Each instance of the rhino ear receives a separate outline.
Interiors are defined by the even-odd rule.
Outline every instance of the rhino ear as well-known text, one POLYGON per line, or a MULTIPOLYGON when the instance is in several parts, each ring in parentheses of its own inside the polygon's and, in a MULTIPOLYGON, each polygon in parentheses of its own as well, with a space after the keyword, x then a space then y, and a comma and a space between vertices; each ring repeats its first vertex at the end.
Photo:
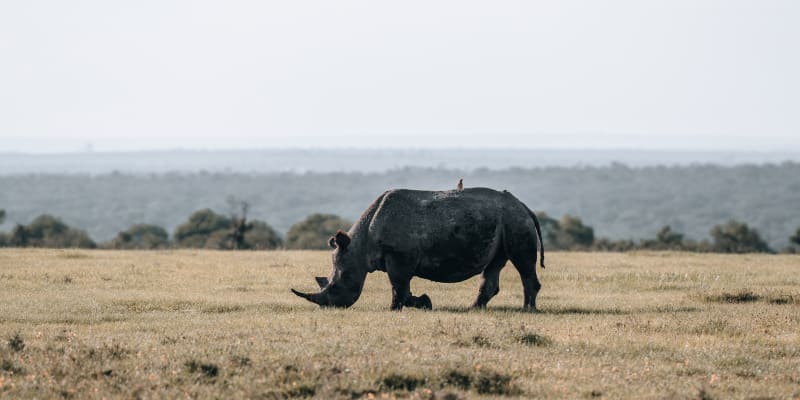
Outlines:
POLYGON ((315 277, 315 279, 318 284, 320 288, 320 289, 324 289, 329 283, 329 281, 327 277, 315 277))
POLYGON ((350 236, 345 232, 338 230, 335 235, 333 239, 334 239, 337 246, 339 248, 342 250, 345 250, 349 244, 350 244, 351 240, 350 236))
POLYGON ((329 240, 329 242, 328 243, 331 248, 335 249, 337 247, 335 239, 336 238, 332 236, 329 240))

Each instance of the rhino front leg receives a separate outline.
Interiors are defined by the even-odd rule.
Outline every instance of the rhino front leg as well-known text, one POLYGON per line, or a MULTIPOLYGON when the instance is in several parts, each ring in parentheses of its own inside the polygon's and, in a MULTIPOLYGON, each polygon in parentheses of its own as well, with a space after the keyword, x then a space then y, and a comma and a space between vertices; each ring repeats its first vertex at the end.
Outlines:
POLYGON ((391 310, 396 311, 400 311, 406 303, 410 296, 410 279, 405 279, 399 278, 393 279, 390 275, 390 280, 392 287, 392 297, 391 310))
POLYGON ((413 275, 413 264, 401 256, 396 255, 386 256, 386 269, 392 288, 392 297, 391 310, 397 311, 402 310, 403 306, 412 298, 410 290, 410 282, 413 275))

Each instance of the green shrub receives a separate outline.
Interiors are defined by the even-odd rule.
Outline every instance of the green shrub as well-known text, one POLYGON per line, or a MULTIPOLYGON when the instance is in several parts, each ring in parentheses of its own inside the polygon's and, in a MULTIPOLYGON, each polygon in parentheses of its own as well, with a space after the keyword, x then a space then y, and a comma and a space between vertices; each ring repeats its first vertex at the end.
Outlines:
POLYGON ((137 224, 132 226, 127 230, 119 233, 109 244, 113 249, 159 249, 169 247, 168 233, 165 229, 157 225, 141 224, 137 224))
POLYGON ((43 214, 36 218, 29 225, 17 225, 7 239, 8 245, 18 247, 37 247, 60 248, 95 248, 96 244, 88 235, 85 231, 71 228, 58 218, 47 214, 43 214))
POLYGON ((312 214, 302 221, 292 226, 287 234, 286 247, 290 249, 327 249, 329 238, 335 234, 337 230, 348 230, 352 223, 338 216, 330 214, 312 214))
POLYGON ((712 247, 712 251, 724 253, 746 253, 771 252, 771 250, 756 230, 749 227, 743 223, 732 220, 724 225, 717 225, 710 232, 713 240, 712 247))

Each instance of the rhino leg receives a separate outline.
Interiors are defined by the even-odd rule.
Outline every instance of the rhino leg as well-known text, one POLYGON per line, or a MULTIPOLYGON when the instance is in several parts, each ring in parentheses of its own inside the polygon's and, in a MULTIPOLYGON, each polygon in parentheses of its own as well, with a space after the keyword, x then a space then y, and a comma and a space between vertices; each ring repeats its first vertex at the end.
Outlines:
POLYGON ((524 290, 524 298, 523 309, 530 311, 536 311, 536 298, 541 287, 536 271, 536 256, 526 255, 520 258, 512 258, 512 263, 519 272, 522 282, 524 290))
POLYGON ((499 279, 501 270, 503 269, 507 261, 505 257, 497 256, 485 269, 481 276, 481 283, 478 295, 472 306, 474 308, 484 308, 487 304, 495 295, 499 293, 499 279))
POLYGON ((391 310, 400 311, 411 297, 410 286, 411 279, 413 276, 413 268, 416 263, 406 259, 409 257, 403 257, 399 255, 390 255, 385 257, 386 269, 392 288, 392 297, 391 310))

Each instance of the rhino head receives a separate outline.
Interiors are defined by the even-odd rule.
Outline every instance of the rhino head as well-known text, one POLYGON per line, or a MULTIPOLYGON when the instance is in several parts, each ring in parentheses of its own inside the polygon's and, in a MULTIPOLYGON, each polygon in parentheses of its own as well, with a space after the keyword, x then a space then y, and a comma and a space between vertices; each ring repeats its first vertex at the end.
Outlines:
POLYGON ((318 293, 304 293, 291 288, 293 293, 323 307, 331 307, 346 308, 351 306, 358 300, 363 288, 367 273, 364 264, 363 257, 359 257, 359 252, 354 248, 350 246, 351 240, 349 234, 340 230, 329 240, 329 245, 334 249, 332 257, 333 270, 329 278, 321 277, 315 277, 320 289, 318 293))

